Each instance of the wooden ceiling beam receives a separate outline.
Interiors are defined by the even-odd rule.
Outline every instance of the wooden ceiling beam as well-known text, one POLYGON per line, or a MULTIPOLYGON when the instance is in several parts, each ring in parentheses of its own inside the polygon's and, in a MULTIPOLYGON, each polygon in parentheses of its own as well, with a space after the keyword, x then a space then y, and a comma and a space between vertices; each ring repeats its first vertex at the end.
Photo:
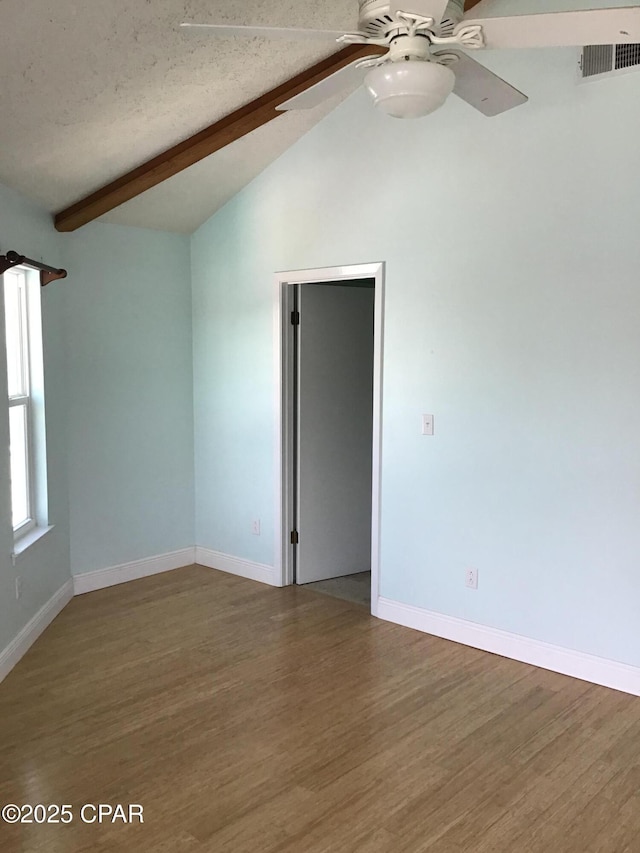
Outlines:
MULTIPOLYGON (((283 114, 275 108, 359 58, 387 52, 386 48, 368 45, 351 45, 339 51, 189 138, 160 154, 57 214, 54 220, 56 229, 61 232, 73 231, 90 222, 157 185, 283 114)), ((483 0, 466 0, 464 11, 468 11, 483 0)))
POLYGON ((61 232, 73 231, 94 220, 219 150, 285 113, 277 111, 276 107, 360 58, 386 52, 386 48, 363 45, 350 45, 318 63, 279 86, 249 103, 186 140, 176 145, 64 210, 55 216, 55 228, 61 232))

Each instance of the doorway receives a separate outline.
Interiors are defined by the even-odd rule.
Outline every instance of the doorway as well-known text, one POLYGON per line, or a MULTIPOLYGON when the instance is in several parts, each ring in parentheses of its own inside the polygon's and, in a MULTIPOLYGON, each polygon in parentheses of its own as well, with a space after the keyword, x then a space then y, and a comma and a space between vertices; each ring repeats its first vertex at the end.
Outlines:
POLYGON ((276 338, 278 342, 277 373, 279 395, 276 456, 278 477, 279 536, 277 545, 282 585, 297 584, 361 603, 370 596, 370 611, 377 614, 378 585, 382 374, 382 340, 384 297, 384 265, 379 263, 277 274, 276 338))

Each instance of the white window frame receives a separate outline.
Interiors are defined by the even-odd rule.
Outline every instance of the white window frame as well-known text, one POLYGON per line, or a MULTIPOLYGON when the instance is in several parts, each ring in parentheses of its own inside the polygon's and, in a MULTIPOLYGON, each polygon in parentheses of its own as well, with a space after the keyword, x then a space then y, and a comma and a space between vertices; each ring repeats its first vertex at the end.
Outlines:
MULTIPOLYGON (((20 360, 22 371, 21 393, 13 396, 8 396, 8 410, 19 407, 25 409, 26 453, 25 464, 27 488, 27 517, 13 528, 15 542, 31 532, 37 525, 36 492, 35 478, 36 468, 34 454, 34 418, 32 392, 32 353, 31 326, 29 290, 29 281, 30 271, 19 266, 5 272, 3 283, 3 298, 5 288, 11 277, 17 279, 20 321, 19 338, 20 360)), ((15 500, 12 488, 11 500, 12 512, 15 500)))

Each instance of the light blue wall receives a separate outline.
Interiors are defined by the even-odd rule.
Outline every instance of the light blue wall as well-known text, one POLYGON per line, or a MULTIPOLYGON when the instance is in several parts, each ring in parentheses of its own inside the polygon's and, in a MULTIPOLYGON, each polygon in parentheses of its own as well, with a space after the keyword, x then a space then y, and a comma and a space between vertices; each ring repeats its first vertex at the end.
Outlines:
POLYGON ((640 356, 639 215, 640 74, 576 88, 574 51, 484 53, 481 60, 532 96, 528 106, 490 121, 454 99, 430 119, 413 123, 394 122, 374 112, 361 93, 354 96, 265 172, 192 238, 185 237, 97 223, 64 238, 54 232, 47 215, 0 187, 0 251, 11 248, 69 267, 70 278, 43 291, 50 513, 56 528, 12 567, 6 415, 0 414, 0 647, 9 642, 70 575, 111 566, 197 544, 236 556, 272 565, 274 473, 273 271, 386 259, 387 278, 381 594, 389 598, 640 666, 637 623, 640 483, 639 398, 640 356), (420 413, 436 414, 436 438, 420 436, 420 413), (463 588, 464 568, 478 568, 481 586, 476 593, 463 588), (14 601, 15 574, 24 578, 23 599, 14 601), (251 519, 262 519, 262 536, 251 535, 251 519), (194 411, 196 520, 194 532, 194 411))
MULTIPOLYGON (((53 282, 42 291, 43 339, 45 374, 47 455, 49 496, 49 519, 55 528, 19 557, 16 566, 12 566, 13 536, 10 507, 8 433, 8 417, 6 406, 0 406, 0 650, 4 649, 26 624, 69 578, 69 522, 67 480, 67 402, 65 317, 67 306, 67 281, 53 282), (22 578, 23 589, 20 601, 15 600, 15 579, 18 575, 22 578)), ((59 241, 50 224, 50 217, 12 191, 0 185, 0 253, 13 250, 55 266, 61 264, 59 241)), ((3 344, 0 348, 0 399, 6 399, 6 373, 3 344)), ((0 298, 1 337, 4 341, 4 320, 1 316, 1 302, 0 298)))
POLYGON ((381 260, 387 261, 382 486, 382 596, 623 662, 640 665, 638 620, 640 532, 640 393, 640 240, 640 159, 636 150, 640 131, 640 74, 577 87, 575 50, 485 53, 481 60, 531 96, 529 105, 489 121, 455 98, 431 118, 411 123, 386 119, 358 92, 267 170, 192 237, 195 387, 196 537, 201 546, 273 565, 272 508, 274 493, 273 271, 381 260), (420 413, 434 412, 437 436, 430 440, 420 435, 420 413), (465 567, 479 569, 479 591, 464 589, 465 567), (263 518, 263 537, 251 536, 250 518, 263 518))
POLYGON ((67 333, 70 356, 69 478, 71 521, 71 565, 74 575, 193 546, 194 538, 193 415, 189 238, 185 236, 134 228, 94 223, 64 238, 64 257, 72 274, 68 289, 67 333))
MULTIPOLYGON (((13 547, 9 502, 8 417, 0 410, 0 651, 6 646, 73 573, 91 571, 192 546, 194 542, 193 407, 190 264, 188 237, 95 223, 69 236, 56 234, 50 216, 7 189, 0 186, 0 252, 12 249, 69 269, 69 278, 46 287, 42 294, 50 522, 55 528, 18 558, 15 568, 10 560, 13 547), (23 578, 23 597, 15 601, 15 576, 23 578)), ((0 370, 0 397, 7 394, 5 369, 0 370)))
POLYGON ((274 487, 273 460, 267 449, 274 448, 272 334, 270 322, 272 303, 271 277, 265 270, 275 270, 276 266, 253 251, 255 246, 263 247, 260 218, 254 219, 256 231, 250 235, 247 230, 249 223, 236 222, 231 208, 228 217, 218 217, 214 226, 201 229, 193 238, 194 413, 198 425, 195 473, 196 503, 196 544, 229 554, 268 564, 273 563, 274 487), (251 535, 251 519, 261 519, 261 537, 251 535))

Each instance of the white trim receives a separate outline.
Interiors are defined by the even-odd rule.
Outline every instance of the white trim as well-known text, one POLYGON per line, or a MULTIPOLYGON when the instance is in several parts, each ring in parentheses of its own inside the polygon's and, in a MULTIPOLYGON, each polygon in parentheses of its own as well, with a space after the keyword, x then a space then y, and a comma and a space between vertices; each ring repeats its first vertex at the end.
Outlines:
POLYGON ((0 682, 7 676, 43 632, 70 601, 73 597, 73 582, 70 578, 52 597, 30 620, 18 634, 0 654, 0 682))
POLYGON ((381 597, 378 602, 377 614, 379 618, 449 640, 592 683, 640 696, 640 668, 536 640, 512 633, 386 599, 381 597))
POLYGON ((20 561, 23 555, 29 548, 54 529, 54 525, 49 525, 45 526, 37 526, 33 527, 27 532, 14 541, 14 549, 11 556, 13 565, 16 566, 20 561))
POLYGON ((191 547, 184 549, 86 573, 78 574, 73 577, 74 594, 79 595, 138 579, 195 564, 195 548, 191 547))
POLYGON ((275 501, 275 567, 273 571, 279 587, 293 583, 291 546, 288 541, 288 532, 292 515, 289 461, 292 454, 292 444, 290 403, 292 399, 290 385, 292 349, 288 332, 288 317, 291 309, 288 285, 369 278, 375 278, 374 361, 373 450, 372 481, 372 529, 371 564, 372 614, 376 616, 379 590, 381 481, 383 349, 385 262, 279 272, 274 276, 274 381, 276 398, 275 449, 276 492, 275 501))
POLYGON ((382 423, 384 343, 385 269, 384 264, 379 264, 375 279, 374 349, 373 415, 372 445, 373 449, 372 466, 372 510, 371 583, 371 614, 377 617, 380 583, 381 481, 382 465, 382 423))
POLYGON ((44 449, 44 418, 42 413, 38 416, 38 410, 43 408, 42 381, 34 381, 42 376, 42 330, 41 326, 40 285, 34 281, 33 272, 22 266, 18 266, 5 271, 4 299, 10 279, 14 277, 19 307, 19 358, 22 376, 21 393, 8 398, 9 409, 20 407, 24 409, 25 441, 24 469, 27 488, 27 517, 14 529, 14 542, 28 534, 40 520, 42 527, 47 525, 42 521, 45 517, 39 510, 45 496, 38 494, 36 483, 39 479, 37 445, 42 444, 44 449), (41 399, 39 406, 34 404, 38 395, 41 399))
POLYGON ((279 578, 274 568, 265 564, 261 564, 228 555, 198 546, 195 548, 195 562, 199 565, 277 587, 279 578))
POLYGON ((0 654, 0 682, 5 678, 44 631, 75 595, 79 595, 149 576, 196 564, 271 585, 277 586, 279 579, 272 567, 252 562, 200 547, 190 547, 184 549, 104 569, 76 575, 68 580, 60 589, 36 614, 0 654))

